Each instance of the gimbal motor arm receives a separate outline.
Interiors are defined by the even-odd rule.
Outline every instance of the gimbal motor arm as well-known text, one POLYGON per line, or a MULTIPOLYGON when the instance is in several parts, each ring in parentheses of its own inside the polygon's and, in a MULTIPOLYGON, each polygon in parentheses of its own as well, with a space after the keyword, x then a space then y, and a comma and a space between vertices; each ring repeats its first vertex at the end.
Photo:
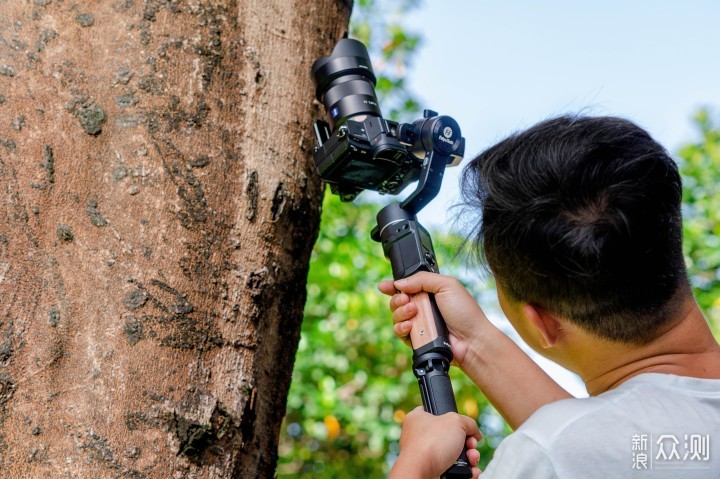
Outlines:
POLYGON ((465 144, 465 139, 461 136, 460 127, 453 118, 446 116, 438 116, 437 112, 429 110, 424 110, 422 118, 411 124, 400 124, 397 133, 401 143, 407 145, 411 153, 420 158, 424 158, 416 188, 401 204, 401 208, 415 215, 431 201, 439 193, 446 166, 455 166, 463 159, 465 144))

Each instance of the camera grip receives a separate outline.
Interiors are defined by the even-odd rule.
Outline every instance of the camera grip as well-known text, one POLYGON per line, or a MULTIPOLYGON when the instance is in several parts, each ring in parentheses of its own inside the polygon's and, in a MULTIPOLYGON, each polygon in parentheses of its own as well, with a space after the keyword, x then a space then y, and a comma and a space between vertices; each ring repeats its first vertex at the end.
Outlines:
MULTIPOLYGON (((450 412, 458 412, 448 372, 452 358, 446 326, 432 294, 423 292, 412 296, 411 301, 415 303, 418 309, 418 313, 414 319, 410 335, 412 344, 415 351, 413 369, 418 381, 421 393, 424 409, 434 415, 440 415, 450 412)), ((441 476, 446 479, 464 479, 472 477, 471 467, 467 458, 465 446, 455 463, 441 476)))

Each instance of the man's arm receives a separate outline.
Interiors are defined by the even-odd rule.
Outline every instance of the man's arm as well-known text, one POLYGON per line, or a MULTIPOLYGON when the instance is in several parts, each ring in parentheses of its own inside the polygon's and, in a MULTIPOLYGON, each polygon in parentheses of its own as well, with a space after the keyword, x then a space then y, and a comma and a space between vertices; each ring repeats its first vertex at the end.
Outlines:
POLYGON ((473 343, 469 345, 463 362, 460 367, 480 389, 513 429, 517 429, 529 417, 542 406, 572 396, 560 386, 546 373, 506 335, 491 323, 483 316, 477 337, 473 343))
POLYGON ((433 293, 439 308, 447 324, 455 362, 476 384, 514 430, 539 408, 546 404, 572 396, 556 383, 511 340, 489 321, 478 304, 465 288, 454 278, 433 273, 421 272, 403 280, 381 282, 380 291, 393 297, 390 304, 395 325, 395 333, 406 341, 412 325, 412 319, 417 313, 417 308, 410 299, 410 295, 422 291, 433 293))

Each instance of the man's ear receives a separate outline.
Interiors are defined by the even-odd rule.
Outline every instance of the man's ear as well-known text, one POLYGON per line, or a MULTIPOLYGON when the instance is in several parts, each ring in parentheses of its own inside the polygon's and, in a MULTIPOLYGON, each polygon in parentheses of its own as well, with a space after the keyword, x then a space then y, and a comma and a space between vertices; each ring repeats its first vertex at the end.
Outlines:
POLYGON ((522 308, 523 313, 532 325, 537 329, 541 337, 541 346, 544 348, 554 347, 562 333, 562 324, 550 313, 543 308, 536 305, 525 303, 522 308))

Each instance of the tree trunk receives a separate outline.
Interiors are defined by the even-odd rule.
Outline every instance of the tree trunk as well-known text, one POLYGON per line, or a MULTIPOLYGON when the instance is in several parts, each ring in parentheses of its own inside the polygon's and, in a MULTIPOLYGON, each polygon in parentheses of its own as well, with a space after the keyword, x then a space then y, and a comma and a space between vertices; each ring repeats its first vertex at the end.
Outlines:
POLYGON ((217 0, 108 0, 78 3, 65 0, 0 0, 0 413, 0 478, 245 478, 274 476, 277 442, 299 334, 309 257, 318 229, 321 188, 311 157, 310 120, 319 113, 308 72, 315 57, 327 53, 346 30, 351 2, 339 0, 217 0))

